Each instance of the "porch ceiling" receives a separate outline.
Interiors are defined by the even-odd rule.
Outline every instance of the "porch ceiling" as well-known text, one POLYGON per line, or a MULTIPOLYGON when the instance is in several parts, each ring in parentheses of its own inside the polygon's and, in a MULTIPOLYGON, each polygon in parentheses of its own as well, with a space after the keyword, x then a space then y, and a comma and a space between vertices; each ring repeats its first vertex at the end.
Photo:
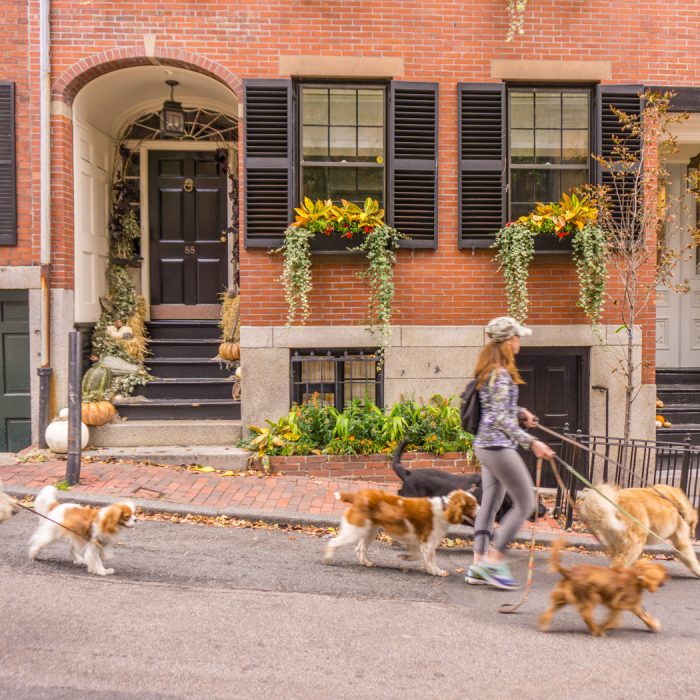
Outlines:
POLYGON ((168 79, 178 80, 179 84, 175 90, 175 99, 185 106, 198 106, 222 112, 237 117, 238 107, 236 96, 226 86, 207 76, 180 68, 157 66, 144 66, 123 69, 101 76, 87 84, 78 94, 73 104, 74 116, 112 138, 117 138, 125 125, 135 117, 147 110, 155 110, 169 97, 170 92, 164 81, 168 79))

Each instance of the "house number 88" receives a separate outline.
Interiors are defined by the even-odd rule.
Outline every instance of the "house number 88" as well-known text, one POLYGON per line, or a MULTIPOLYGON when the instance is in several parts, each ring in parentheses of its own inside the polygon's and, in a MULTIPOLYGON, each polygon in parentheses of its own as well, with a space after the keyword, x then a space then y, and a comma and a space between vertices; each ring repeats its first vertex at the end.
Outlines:
POLYGON ((185 254, 194 254, 195 252, 195 247, 193 246, 188 245, 186 246, 185 247, 185 254))

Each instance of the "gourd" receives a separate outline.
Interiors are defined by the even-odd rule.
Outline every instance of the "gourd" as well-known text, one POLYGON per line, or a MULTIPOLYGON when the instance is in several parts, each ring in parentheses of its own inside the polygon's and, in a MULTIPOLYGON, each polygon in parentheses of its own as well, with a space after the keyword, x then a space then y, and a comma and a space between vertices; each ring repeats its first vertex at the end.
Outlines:
POLYGON ((82 394, 85 396, 95 396, 104 397, 108 392, 112 383, 112 372, 109 368, 101 366, 94 366, 87 370, 83 378, 82 385, 82 394))
MULTIPOLYGON (((59 417, 49 424, 46 429, 45 434, 46 443, 52 452, 65 455, 68 451, 68 409, 64 408, 59 413, 59 417)), ((85 424, 81 421, 81 450, 87 446, 89 438, 89 430, 85 424)))
POLYGON ((82 419, 85 424, 89 426, 99 426, 109 422, 116 416, 116 410, 113 404, 109 401, 100 401, 86 402, 82 404, 82 419))
POLYGON ((219 346, 218 351, 219 357, 227 361, 234 361, 240 359, 240 344, 232 342, 222 342, 219 346))

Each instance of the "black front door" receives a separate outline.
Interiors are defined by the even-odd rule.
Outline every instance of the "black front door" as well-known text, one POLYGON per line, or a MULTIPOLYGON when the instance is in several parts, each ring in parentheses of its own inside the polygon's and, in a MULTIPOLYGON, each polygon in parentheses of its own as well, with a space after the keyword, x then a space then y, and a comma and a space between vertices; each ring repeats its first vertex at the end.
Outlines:
POLYGON ((27 291, 0 291, 0 452, 16 452, 31 444, 31 424, 29 324, 28 295, 27 291))
MULTIPOLYGON (((572 433, 579 429, 587 433, 588 425, 588 350, 584 348, 523 348, 517 358, 517 365, 525 384, 519 387, 519 405, 528 409, 538 416, 542 425, 561 433, 567 423, 572 433)), ((561 442, 544 433, 536 431, 532 433, 545 441, 560 454, 561 442)), ((545 467, 543 471, 543 486, 556 487, 556 482, 549 468, 545 467)), ((531 452, 527 451, 524 455, 534 477, 535 471, 535 462, 531 452)))
POLYGON ((227 288, 228 279, 226 230, 227 226, 227 193, 226 176, 217 165, 213 152, 201 152, 151 151, 149 157, 150 287, 152 305, 176 304, 185 305, 219 304, 218 294, 227 288))

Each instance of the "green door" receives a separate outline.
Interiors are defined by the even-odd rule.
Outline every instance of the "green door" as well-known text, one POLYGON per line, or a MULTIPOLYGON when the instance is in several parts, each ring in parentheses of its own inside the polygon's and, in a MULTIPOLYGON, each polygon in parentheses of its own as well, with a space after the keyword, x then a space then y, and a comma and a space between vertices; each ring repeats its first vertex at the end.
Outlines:
POLYGON ((16 452, 31 444, 30 358, 29 347, 29 312, 27 291, 0 291, 0 452, 16 452))

